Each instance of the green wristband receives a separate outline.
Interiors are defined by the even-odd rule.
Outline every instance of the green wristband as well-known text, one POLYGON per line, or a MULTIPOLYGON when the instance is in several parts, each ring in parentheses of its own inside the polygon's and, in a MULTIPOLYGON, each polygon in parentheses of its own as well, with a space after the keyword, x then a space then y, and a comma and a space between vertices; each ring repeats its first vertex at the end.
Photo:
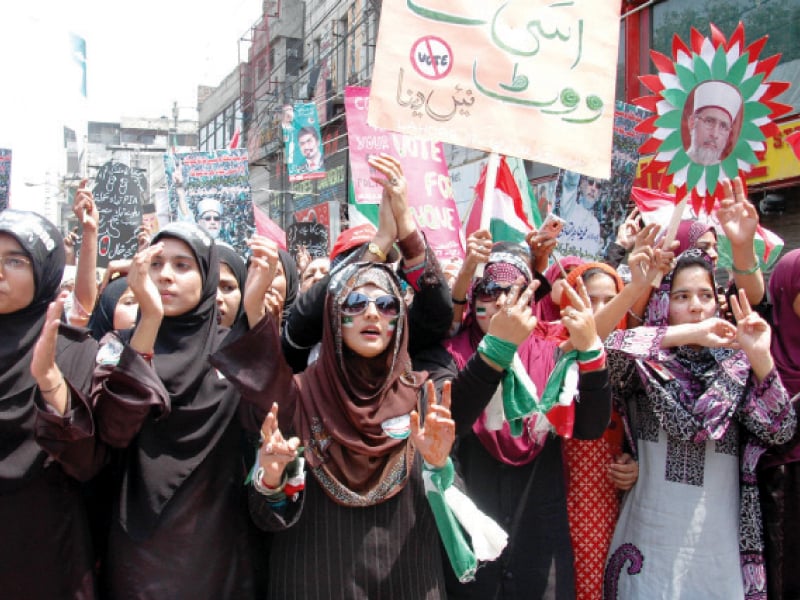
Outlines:
POLYGON ((580 362, 586 362, 594 360, 600 357, 603 353, 604 349, 602 345, 598 348, 592 349, 585 351, 577 351, 577 360, 580 362))
POLYGON ((733 262, 731 265, 732 270, 735 274, 742 275, 749 275, 753 274, 758 271, 761 267, 759 260, 756 258, 754 266, 749 269, 742 270, 737 268, 733 262))
POLYGON ((517 349, 517 345, 492 335, 487 334, 483 337, 477 349, 487 358, 499 366, 503 369, 507 369, 511 364, 517 349))

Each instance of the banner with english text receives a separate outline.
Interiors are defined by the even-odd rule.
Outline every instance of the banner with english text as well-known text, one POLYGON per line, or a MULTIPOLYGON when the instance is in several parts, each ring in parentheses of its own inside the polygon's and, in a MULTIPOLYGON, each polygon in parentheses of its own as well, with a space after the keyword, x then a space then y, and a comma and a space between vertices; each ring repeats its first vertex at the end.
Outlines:
POLYGON ((459 216, 454 200, 447 164, 441 142, 434 142, 376 128, 367 123, 367 113, 370 101, 368 87, 347 87, 345 91, 345 108, 349 142, 352 190, 349 207, 351 227, 367 220, 377 226, 378 207, 382 196, 382 187, 370 179, 377 173, 367 163, 368 156, 382 152, 394 155, 401 161, 408 188, 408 202, 416 222, 425 235, 430 246, 440 261, 464 258, 464 245, 459 216))
POLYGON ((384 0, 380 26, 370 96, 369 123, 377 127, 434 140, 541 162, 600 178, 609 178, 618 47, 620 0, 580 0, 557 2, 550 0, 384 0))

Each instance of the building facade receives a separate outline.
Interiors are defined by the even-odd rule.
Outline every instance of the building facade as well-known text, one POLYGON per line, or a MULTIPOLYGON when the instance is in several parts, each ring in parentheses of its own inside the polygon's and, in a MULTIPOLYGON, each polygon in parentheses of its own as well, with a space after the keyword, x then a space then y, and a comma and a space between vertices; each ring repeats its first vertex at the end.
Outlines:
MULTIPOLYGON (((319 205, 339 203, 342 228, 347 226, 348 141, 344 117, 343 95, 346 85, 370 85, 381 12, 381 0, 308 0, 304 2, 265 0, 263 15, 240 40, 241 65, 200 106, 200 149, 223 148, 232 134, 231 129, 241 122, 243 143, 248 147, 254 200, 268 211, 271 218, 284 227, 319 205), (323 136, 327 176, 323 179, 290 184, 287 178, 280 123, 283 104, 316 102, 323 136), (237 103, 234 79, 239 78, 239 98, 237 103), (213 99, 213 108, 206 110, 207 103, 213 99)), ((791 81, 792 87, 776 100, 793 106, 795 111, 780 120, 781 135, 769 140, 767 155, 747 178, 751 197, 759 206, 765 224, 786 239, 788 248, 800 242, 800 166, 785 142, 785 135, 800 127, 800 19, 800 0, 622 0, 617 85, 617 98, 629 102, 649 93, 639 82, 639 76, 654 71, 649 55, 650 48, 669 55, 673 33, 687 40, 692 27, 712 23, 728 35, 740 20, 744 23, 748 42, 769 34, 765 56, 782 53, 782 59, 771 79, 791 81)), ((462 215, 469 203, 485 153, 445 145, 456 201, 462 215)), ((528 176, 534 179, 555 171, 552 166, 528 163, 528 176)), ((654 183, 641 178, 637 184, 650 186, 654 183)))

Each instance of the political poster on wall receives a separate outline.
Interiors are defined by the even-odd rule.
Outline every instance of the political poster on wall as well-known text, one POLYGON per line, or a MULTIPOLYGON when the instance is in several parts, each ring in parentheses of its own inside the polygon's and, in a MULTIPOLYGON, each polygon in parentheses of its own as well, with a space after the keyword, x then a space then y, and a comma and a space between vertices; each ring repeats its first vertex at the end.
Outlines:
POLYGON ((10 183, 11 159, 12 153, 10 149, 0 149, 0 210, 4 210, 8 207, 8 203, 10 183))
POLYGON ((612 132, 621 3, 607 0, 588 2, 537 0, 510 3, 505 0, 383 0, 370 95, 369 124, 389 130, 548 164, 608 179, 612 132))
POLYGON ((92 190, 99 215, 98 238, 98 253, 97 266, 106 267, 111 260, 131 258, 137 250, 137 230, 142 224, 142 201, 146 198, 148 185, 145 175, 140 171, 132 169, 123 163, 112 160, 99 167, 92 190))
POLYGON ((210 236, 230 244, 243 255, 248 254, 246 240, 251 237, 255 230, 249 175, 247 151, 243 149, 228 149, 205 152, 179 153, 165 155, 165 165, 169 202, 170 221, 195 222, 206 230, 210 236))
POLYGON ((303 225, 295 231, 302 232, 302 236, 297 233, 290 233, 287 229, 287 237, 291 239, 288 243, 290 252, 295 256, 299 245, 303 245, 312 258, 328 256, 331 246, 331 240, 333 236, 338 234, 340 229, 340 204, 336 201, 325 201, 294 212, 295 223, 292 225, 303 225), (297 243, 291 241, 293 236, 297 243))
POLYGON ((284 138, 285 159, 290 182, 321 178, 325 176, 324 153, 317 109, 317 105, 313 103, 297 103, 293 105, 284 105, 281 125, 284 138))
POLYGON ((303 222, 295 222, 288 226, 286 232, 288 250, 293 257, 296 257, 301 247, 305 249, 312 258, 328 256, 329 234, 328 228, 324 224, 314 221, 305 221, 303 222))
POLYGON ((407 180, 409 206, 417 224, 424 232, 429 244, 440 260, 462 259, 464 255, 464 243, 460 220, 453 196, 453 192, 443 148, 441 143, 383 130, 367 124, 367 114, 370 101, 369 88, 361 87, 347 87, 345 91, 345 110, 350 148, 350 162, 352 175, 353 195, 349 208, 351 226, 358 224, 358 216, 377 225, 377 214, 383 188, 370 179, 375 174, 367 162, 369 155, 385 152, 397 156, 402 164, 407 180))
MULTIPOLYGON (((339 148, 334 142, 326 154, 326 172, 323 178, 292 183, 288 194, 284 195, 275 214, 287 217, 287 227, 294 222, 316 222, 327 228, 327 248, 324 248, 321 241, 308 250, 313 257, 327 255, 341 231, 344 205, 347 198, 348 177, 347 172, 347 147, 339 148)), ((334 137, 345 139, 345 123, 341 120, 338 133, 334 133, 334 137)))
POLYGON ((560 170, 555 189, 555 200, 552 211, 566 221, 556 249, 562 255, 575 255, 587 259, 596 259, 604 256, 609 244, 615 240, 617 228, 624 221, 630 202, 630 192, 635 179, 639 155, 639 148, 646 136, 634 129, 651 114, 642 108, 616 101, 611 166, 611 179, 605 180, 570 171, 560 170))

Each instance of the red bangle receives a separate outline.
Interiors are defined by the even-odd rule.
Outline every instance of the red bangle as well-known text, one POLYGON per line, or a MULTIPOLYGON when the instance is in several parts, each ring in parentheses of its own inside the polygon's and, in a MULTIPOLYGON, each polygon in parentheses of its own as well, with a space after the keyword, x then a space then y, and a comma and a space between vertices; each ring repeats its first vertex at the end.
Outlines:
POLYGON ((141 352, 137 351, 137 352, 143 359, 147 361, 151 361, 154 355, 154 352, 141 352))
POLYGON ((606 358, 606 354, 604 350, 601 355, 594 359, 584 362, 578 361, 579 369, 580 372, 589 372, 599 370, 605 368, 606 358))

